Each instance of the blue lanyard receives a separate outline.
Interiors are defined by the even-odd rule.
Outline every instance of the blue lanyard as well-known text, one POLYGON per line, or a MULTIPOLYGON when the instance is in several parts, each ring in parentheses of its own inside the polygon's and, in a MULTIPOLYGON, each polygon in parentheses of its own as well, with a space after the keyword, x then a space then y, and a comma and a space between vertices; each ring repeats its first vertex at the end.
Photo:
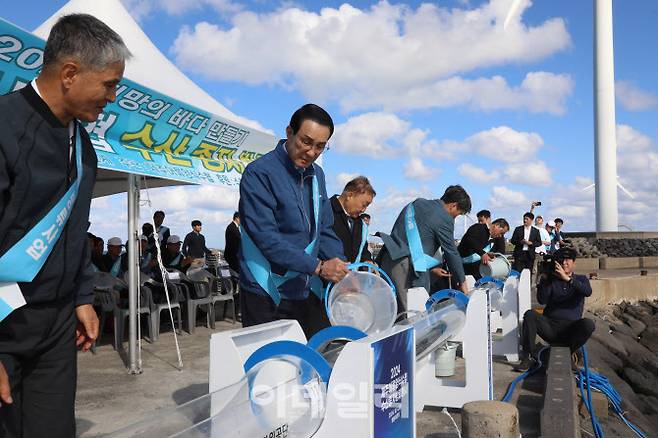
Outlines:
POLYGON ((31 282, 42 268, 49 256, 68 220, 77 198, 83 169, 82 162, 80 127, 76 122, 75 131, 77 178, 65 194, 45 216, 0 258, 0 282, 31 282))
MULTIPOLYGON (((300 273, 293 271, 288 271, 283 275, 274 274, 271 270, 271 266, 269 262, 255 244, 245 228, 241 234, 241 248, 248 268, 254 278, 261 288, 267 292, 278 307, 281 297, 277 287, 291 279, 300 275, 300 273)), ((303 251, 307 254, 312 254, 318 239, 320 226, 320 199, 318 182, 316 175, 313 175, 312 184, 313 208, 314 212, 315 226, 314 235, 312 240, 303 251)))
POLYGON ((368 225, 362 220, 361 219, 362 224, 361 243, 355 259, 354 261, 355 263, 359 263, 365 246, 367 242, 368 230, 368 225))
POLYGON ((415 210, 412 202, 406 207, 405 216, 405 229, 411 258, 414 269, 417 272, 425 272, 438 265, 439 261, 432 257, 424 253, 419 233, 417 224, 415 220, 415 210))

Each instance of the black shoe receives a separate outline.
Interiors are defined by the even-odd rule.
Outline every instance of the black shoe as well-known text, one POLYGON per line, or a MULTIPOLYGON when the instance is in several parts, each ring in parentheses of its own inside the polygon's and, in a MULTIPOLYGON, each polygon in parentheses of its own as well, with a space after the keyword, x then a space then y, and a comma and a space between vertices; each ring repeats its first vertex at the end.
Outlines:
POLYGON ((521 360, 521 362, 513 367, 514 370, 520 372, 526 372, 535 367, 537 363, 536 360, 530 357, 526 357, 521 360))

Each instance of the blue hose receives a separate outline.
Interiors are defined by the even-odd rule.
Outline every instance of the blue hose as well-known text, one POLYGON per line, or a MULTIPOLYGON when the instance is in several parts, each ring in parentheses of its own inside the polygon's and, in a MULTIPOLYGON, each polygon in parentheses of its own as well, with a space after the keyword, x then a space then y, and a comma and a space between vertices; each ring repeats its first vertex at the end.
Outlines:
POLYGON ((647 437, 640 428, 633 424, 628 420, 624 416, 621 404, 622 402, 621 397, 605 376, 589 371, 587 351, 584 345, 581 349, 583 354, 584 368, 579 370, 576 375, 578 382, 582 398, 590 414, 593 428, 596 438, 604 437, 603 431, 600 424, 597 420, 591 404, 591 388, 605 394, 612 406, 617 416, 634 432, 636 436, 643 438, 647 437), (585 395, 584 385, 587 385, 587 398, 585 395))
POLYGON ((531 369, 523 373, 512 381, 502 401, 507 403, 512 396, 514 392, 517 383, 521 381, 527 377, 534 374, 542 368, 543 364, 541 360, 541 356, 543 352, 549 348, 549 346, 544 346, 539 352, 537 356, 537 364, 531 369))

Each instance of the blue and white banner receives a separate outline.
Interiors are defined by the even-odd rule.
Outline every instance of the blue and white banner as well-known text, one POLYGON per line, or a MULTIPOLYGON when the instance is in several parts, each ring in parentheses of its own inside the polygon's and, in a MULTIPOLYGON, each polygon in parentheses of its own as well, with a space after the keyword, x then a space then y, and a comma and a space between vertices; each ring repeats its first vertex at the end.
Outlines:
MULTIPOLYGON (((273 136, 209 113, 193 106, 186 104, 124 78, 117 88, 117 98, 115 102, 107 105, 96 121, 85 125, 97 153, 99 168, 193 183, 230 186, 237 186, 247 164, 275 147, 276 141, 273 136)), ((43 61, 44 40, 0 18, 0 95, 22 88, 39 73, 43 61)))
POLYGON ((413 403, 413 381, 415 361, 415 340, 413 327, 386 337, 372 344, 374 363, 374 373, 373 377, 374 389, 373 398, 374 402, 373 433, 374 438, 410 438, 415 436, 415 413, 413 403))

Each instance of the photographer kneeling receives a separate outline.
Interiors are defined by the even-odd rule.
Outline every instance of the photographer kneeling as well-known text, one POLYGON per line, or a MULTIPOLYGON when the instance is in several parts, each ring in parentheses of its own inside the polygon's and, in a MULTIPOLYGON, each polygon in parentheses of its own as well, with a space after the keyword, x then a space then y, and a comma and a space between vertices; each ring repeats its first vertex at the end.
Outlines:
POLYGON ((595 328, 594 322, 590 319, 582 318, 585 297, 590 296, 592 291, 589 281, 586 276, 573 273, 576 256, 575 250, 568 248, 561 248, 552 255, 545 256, 544 261, 540 263, 539 271, 541 275, 537 289, 537 296, 539 303, 546 305, 541 315, 531 309, 524 314, 521 342, 523 351, 521 363, 514 368, 518 371, 526 371, 534 366, 537 353, 534 349, 537 335, 550 344, 569 346, 573 354, 588 340, 595 328))

